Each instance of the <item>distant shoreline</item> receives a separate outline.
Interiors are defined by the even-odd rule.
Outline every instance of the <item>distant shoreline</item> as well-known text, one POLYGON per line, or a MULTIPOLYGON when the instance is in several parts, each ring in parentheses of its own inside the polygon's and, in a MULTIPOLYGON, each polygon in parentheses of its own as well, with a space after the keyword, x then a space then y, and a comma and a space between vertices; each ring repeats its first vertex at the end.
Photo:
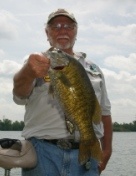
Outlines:
MULTIPOLYGON (((2 119, 4 120, 0 120, 0 131, 22 131, 24 127, 24 122, 22 121, 19 122, 19 121, 12 122, 11 120, 7 119, 2 119)), ((113 131, 116 132, 136 132, 136 120, 130 123, 123 123, 119 124, 118 122, 114 122, 113 125, 113 131)))

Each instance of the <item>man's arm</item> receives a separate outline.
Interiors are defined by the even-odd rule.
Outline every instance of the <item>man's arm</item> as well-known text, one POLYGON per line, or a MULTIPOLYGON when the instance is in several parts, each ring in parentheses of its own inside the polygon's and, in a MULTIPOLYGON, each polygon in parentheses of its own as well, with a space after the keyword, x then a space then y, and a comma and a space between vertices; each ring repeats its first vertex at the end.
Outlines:
POLYGON ((20 71, 15 74, 13 81, 14 86, 13 89, 13 93, 17 96, 21 98, 25 98, 25 97, 29 96, 33 88, 33 82, 35 78, 40 78, 44 77, 47 73, 50 65, 49 60, 49 59, 45 57, 41 54, 31 54, 28 59, 27 61, 21 69, 20 71))
POLYGON ((111 116, 102 116, 102 120, 104 127, 104 135, 102 139, 101 140, 103 155, 102 160, 99 166, 100 170, 100 172, 104 170, 105 169, 108 162, 112 153, 112 121, 111 116))

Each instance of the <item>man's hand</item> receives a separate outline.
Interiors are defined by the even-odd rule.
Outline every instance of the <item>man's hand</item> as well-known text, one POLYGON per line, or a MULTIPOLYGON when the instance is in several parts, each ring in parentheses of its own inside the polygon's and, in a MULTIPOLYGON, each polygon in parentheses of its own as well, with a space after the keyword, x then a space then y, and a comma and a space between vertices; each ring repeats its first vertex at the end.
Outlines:
POLYGON ((105 169, 108 162, 112 153, 112 151, 103 151, 102 161, 99 163, 99 171, 100 173, 105 169))
POLYGON ((50 60, 41 54, 31 54, 26 62, 19 72, 16 73, 14 77, 14 84, 13 91, 15 95, 21 98, 25 98, 25 97, 29 96, 32 90, 34 85, 33 84, 35 78, 41 78, 47 75, 50 65, 50 60))
POLYGON ((47 73, 50 66, 50 62, 48 58, 47 58, 41 54, 31 54, 28 59, 25 65, 26 72, 30 74, 27 75, 33 78, 39 78, 44 77, 47 73))
POLYGON ((99 164, 99 169, 100 173, 105 169, 108 162, 112 153, 112 120, 110 115, 106 115, 108 116, 102 116, 102 120, 104 128, 104 135, 101 139, 101 144, 103 153, 102 156, 102 160, 99 164))

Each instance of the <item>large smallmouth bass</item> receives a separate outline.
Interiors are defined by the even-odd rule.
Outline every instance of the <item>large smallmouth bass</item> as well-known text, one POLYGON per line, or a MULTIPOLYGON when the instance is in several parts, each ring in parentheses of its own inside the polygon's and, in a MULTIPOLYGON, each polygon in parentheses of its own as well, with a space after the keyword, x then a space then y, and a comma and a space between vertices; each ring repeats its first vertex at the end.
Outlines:
MULTIPOLYGON (((93 127, 93 122, 96 124, 100 123, 101 119, 101 109, 97 99, 93 88, 85 69, 79 61, 73 57, 60 50, 54 48, 48 52, 48 57, 50 58, 51 66, 49 73, 51 83, 50 84, 50 90, 58 100, 66 116, 70 123, 78 129, 80 134, 79 157, 79 163, 82 164, 86 163, 90 157, 92 157, 100 161, 101 159, 101 149, 100 144, 95 134, 93 127)), ((68 128, 71 133, 73 131, 68 128)))

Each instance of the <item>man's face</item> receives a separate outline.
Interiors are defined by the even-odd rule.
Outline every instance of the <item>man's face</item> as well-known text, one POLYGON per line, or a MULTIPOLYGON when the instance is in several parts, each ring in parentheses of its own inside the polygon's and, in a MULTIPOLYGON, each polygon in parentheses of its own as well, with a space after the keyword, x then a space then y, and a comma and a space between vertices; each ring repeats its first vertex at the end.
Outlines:
POLYGON ((73 46, 75 42, 77 33, 77 26, 70 18, 63 16, 58 16, 51 20, 51 21, 47 27, 46 29, 46 33, 49 41, 51 45, 51 46, 55 47, 59 49, 65 50, 66 49, 71 49, 73 46))

